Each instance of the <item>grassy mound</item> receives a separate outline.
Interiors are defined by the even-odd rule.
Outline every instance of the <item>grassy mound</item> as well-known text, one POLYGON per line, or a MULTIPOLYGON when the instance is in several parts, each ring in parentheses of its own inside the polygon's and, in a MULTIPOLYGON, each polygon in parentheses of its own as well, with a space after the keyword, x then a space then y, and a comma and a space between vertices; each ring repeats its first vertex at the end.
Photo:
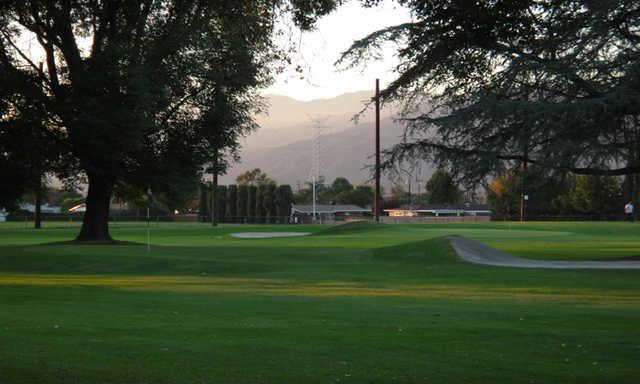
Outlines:
MULTIPOLYGON (((27 229, 23 223, 0 223, 0 383, 198 383, 202 382, 257 383, 394 383, 532 383, 637 383, 640 372, 637 362, 640 343, 640 271, 538 270, 492 267, 467 263, 456 257, 444 237, 455 233, 482 241, 519 256, 558 257, 620 257, 640 254, 639 223, 475 223, 408 225, 352 223, 325 231, 336 236, 238 241, 226 236, 227 232, 320 231, 328 227, 302 224, 294 226, 224 224, 215 230, 207 223, 161 222, 150 228, 151 250, 142 245, 34 245, 74 239, 80 224, 46 223, 42 230, 27 229)), ((146 244, 147 225, 120 222, 112 229, 115 239, 146 244)))
POLYGON ((368 221, 352 221, 344 224, 333 226, 321 231, 313 234, 317 236, 322 235, 331 235, 354 234, 368 232, 387 228, 388 226, 385 224, 376 222, 368 221))
POLYGON ((390 262, 401 264, 419 264, 448 263, 455 262, 457 258, 454 251, 446 237, 439 237, 431 239, 406 243, 398 245, 385 247, 374 250, 373 255, 373 259, 377 261, 390 262))

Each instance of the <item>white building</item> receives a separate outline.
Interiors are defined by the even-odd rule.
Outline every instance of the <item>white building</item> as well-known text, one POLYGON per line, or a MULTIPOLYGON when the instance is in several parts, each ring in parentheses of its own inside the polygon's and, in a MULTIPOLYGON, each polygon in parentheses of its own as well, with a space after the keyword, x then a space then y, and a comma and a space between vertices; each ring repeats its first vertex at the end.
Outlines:
MULTIPOLYGON (((371 216, 371 210, 354 205, 330 205, 320 204, 316 206, 316 212, 317 218, 320 223, 331 223, 337 221, 345 221, 351 219, 357 219, 371 216)), ((313 205, 298 205, 294 204, 292 207, 291 216, 294 222, 303 223, 308 223, 312 222, 313 214, 313 205)))
MULTIPOLYGON (((57 206, 52 206, 47 203, 41 205, 41 213, 48 213, 57 214, 61 213, 61 207, 57 206)), ((19 209, 33 213, 35 212, 35 205, 33 204, 27 203, 23 203, 19 205, 19 209)))
POLYGON ((432 217, 461 216, 491 216, 491 210, 488 205, 472 204, 466 203, 459 205, 431 205, 416 209, 416 208, 401 207, 394 209, 385 209, 384 212, 391 217, 432 217))

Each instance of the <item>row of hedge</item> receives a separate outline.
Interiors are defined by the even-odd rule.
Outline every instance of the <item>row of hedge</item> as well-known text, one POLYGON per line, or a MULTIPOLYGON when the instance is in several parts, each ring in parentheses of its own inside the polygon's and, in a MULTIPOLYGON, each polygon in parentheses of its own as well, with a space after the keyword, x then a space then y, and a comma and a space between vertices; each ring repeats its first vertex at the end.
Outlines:
MULTIPOLYGON (((215 213, 218 220, 228 222, 272 222, 275 217, 289 217, 293 200, 293 192, 290 185, 278 185, 271 183, 256 185, 238 185, 218 186, 215 195, 215 213)), ((206 185, 201 185, 200 194, 200 200, 198 214, 201 220, 205 221, 211 218, 211 206, 212 188, 206 185)))

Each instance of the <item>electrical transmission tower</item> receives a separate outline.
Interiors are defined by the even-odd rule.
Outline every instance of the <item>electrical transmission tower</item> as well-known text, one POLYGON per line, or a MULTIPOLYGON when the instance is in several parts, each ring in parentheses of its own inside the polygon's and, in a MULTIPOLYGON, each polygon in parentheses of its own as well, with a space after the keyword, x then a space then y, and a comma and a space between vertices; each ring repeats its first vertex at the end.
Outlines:
POLYGON ((328 116, 320 117, 313 117, 309 116, 313 126, 314 134, 313 132, 312 149, 312 165, 310 177, 312 184, 312 196, 313 222, 315 223, 317 219, 317 184, 320 178, 321 162, 321 139, 322 131, 326 128, 326 124, 325 124, 329 117, 328 116))

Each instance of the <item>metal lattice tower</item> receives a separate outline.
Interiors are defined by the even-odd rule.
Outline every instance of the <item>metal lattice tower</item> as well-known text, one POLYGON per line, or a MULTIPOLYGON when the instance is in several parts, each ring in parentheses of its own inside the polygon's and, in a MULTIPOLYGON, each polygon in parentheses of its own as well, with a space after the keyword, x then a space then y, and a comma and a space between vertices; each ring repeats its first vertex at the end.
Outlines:
POLYGON ((316 184, 320 178, 321 162, 321 138, 322 132, 326 127, 325 123, 329 116, 321 117, 313 117, 309 117, 313 124, 313 130, 314 130, 312 142, 312 166, 310 174, 310 178, 312 183, 313 222, 316 222, 317 214, 317 203, 316 184))

